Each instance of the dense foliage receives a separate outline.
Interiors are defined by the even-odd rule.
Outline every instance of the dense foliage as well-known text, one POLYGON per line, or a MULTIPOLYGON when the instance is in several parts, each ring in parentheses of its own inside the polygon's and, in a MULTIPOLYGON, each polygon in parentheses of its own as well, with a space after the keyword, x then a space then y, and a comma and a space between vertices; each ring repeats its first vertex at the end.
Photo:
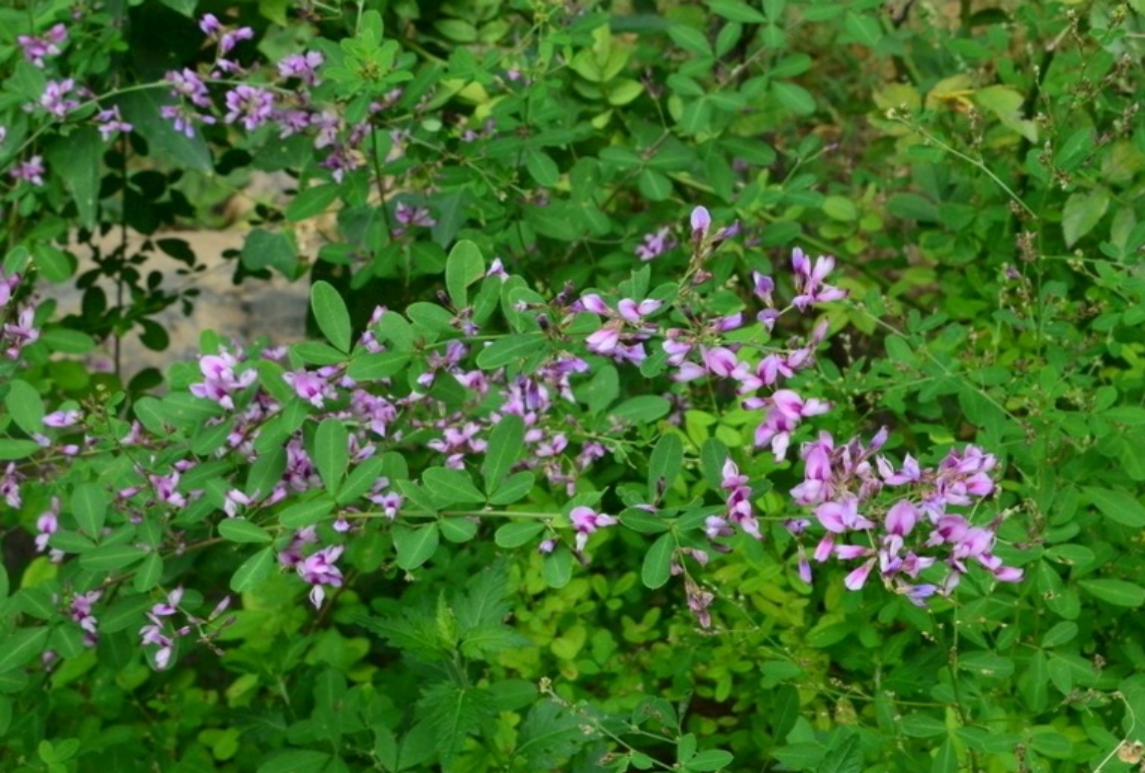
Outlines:
POLYGON ((1145 236, 1142 3, 646 0, 609 4, 484 0, 474 3, 19 0, 0 10, 0 173, 3 177, 0 358, 0 768, 17 771, 597 771, 1129 771, 1141 764, 1145 689, 1142 571, 1145 410, 1145 282, 1139 268, 1145 236), (198 360, 129 374, 118 356, 128 335, 160 351, 169 341, 155 314, 177 303, 194 315, 195 293, 153 268, 159 252, 201 270, 179 226, 222 227, 219 205, 268 175, 283 187, 244 216, 245 246, 233 259, 235 280, 254 288, 273 272, 310 285, 312 340, 287 346, 205 329, 198 360), (52 287, 73 284, 83 295, 81 314, 59 317, 52 287), (92 354, 111 351, 110 373, 92 354))

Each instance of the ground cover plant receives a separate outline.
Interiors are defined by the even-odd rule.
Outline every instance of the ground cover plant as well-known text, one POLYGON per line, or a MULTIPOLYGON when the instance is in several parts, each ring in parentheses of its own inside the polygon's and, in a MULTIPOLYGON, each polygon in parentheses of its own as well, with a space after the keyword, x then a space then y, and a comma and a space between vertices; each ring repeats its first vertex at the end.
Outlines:
POLYGON ((1140 442, 1145 428, 1143 225, 1142 8, 1139 3, 837 2, 814 0, 595 3, 221 2, 198 0, 80 3, 31 0, 0 9, 0 203, 4 242, 0 270, 0 733, 3 770, 354 771, 1126 771, 1142 768, 1145 703, 1140 442), (311 341, 242 341, 205 323, 198 358, 132 374, 119 357, 127 336, 161 351, 169 341, 155 314, 175 304, 193 317, 200 259, 178 228, 223 226, 222 202, 253 197, 233 277, 252 289, 273 272, 309 285, 311 341), (80 290, 82 313, 58 316, 55 287, 80 290), (153 267, 159 252, 183 263, 178 285, 153 267), (252 194, 258 176, 276 180, 282 194, 252 194))

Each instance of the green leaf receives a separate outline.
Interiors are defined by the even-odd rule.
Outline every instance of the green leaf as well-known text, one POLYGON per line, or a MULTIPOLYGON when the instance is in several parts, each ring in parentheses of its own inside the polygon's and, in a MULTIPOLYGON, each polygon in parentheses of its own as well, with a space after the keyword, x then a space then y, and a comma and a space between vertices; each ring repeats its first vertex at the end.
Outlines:
POLYGON ((668 28, 668 35, 676 45, 689 52, 701 56, 713 56, 713 51, 711 45, 706 35, 700 30, 692 26, 680 23, 676 23, 668 28))
POLYGON ((536 353, 539 347, 543 346, 545 341, 544 333, 532 332, 520 334, 511 335, 497 341, 482 350, 477 357, 477 365, 483 370, 494 370, 536 353))
POLYGON ((410 323, 400 314, 392 310, 388 310, 382 314, 380 319, 372 328, 379 339, 391 343, 399 350, 403 352, 412 352, 415 348, 417 341, 417 334, 410 323))
POLYGON ((533 473, 525 471, 511 475, 503 480, 492 493, 489 498, 489 503, 495 505, 507 505, 518 501, 528 495, 534 486, 536 478, 533 473))
POLYGON ((939 747, 932 763, 931 769, 931 773, 956 773, 962 769, 958 759, 958 752, 957 747, 953 738, 947 738, 939 747))
POLYGON ((329 754, 314 750, 295 750, 282 753, 264 763, 257 769, 257 773, 320 773, 326 769, 327 763, 332 759, 329 754))
POLYGON ((158 586, 162 578, 164 563, 158 552, 151 552, 136 571, 132 584, 136 591, 145 593, 158 586))
POLYGON ((289 221, 296 222, 318 215, 326 211, 337 198, 341 190, 341 185, 330 183, 310 187, 297 194, 286 210, 286 216, 289 221))
POLYGON ((448 541, 459 545, 470 540, 477 534, 478 524, 469 517, 454 517, 452 518, 443 518, 439 523, 441 534, 448 541))
POLYGON ((412 528, 396 523, 393 528, 393 540, 397 555, 396 562, 401 569, 408 571, 418 568, 431 558, 438 547, 440 539, 439 525, 435 522, 416 528, 412 528))
POLYGON ((777 100, 784 106, 798 115, 809 115, 815 112, 816 106, 815 100, 809 91, 795 83, 784 81, 778 81, 771 84, 772 91, 777 100))
POLYGON ((848 11, 845 16, 844 27, 848 35, 857 42, 869 48, 874 48, 882 38, 883 31, 878 19, 870 15, 866 15, 860 12, 848 11))
POLYGON ((360 350, 351 361, 347 373, 350 378, 358 382, 374 381, 396 375, 407 368, 412 358, 411 353, 399 351, 389 351, 373 353, 360 350))
POLYGON ((199 0, 160 0, 164 5, 189 18, 193 18, 199 0))
POLYGON ((650 201, 663 201, 669 199, 673 189, 671 180, 664 174, 653 169, 646 168, 641 171, 637 179, 638 187, 642 195, 650 201))
POLYGON ((247 478, 245 493, 251 497, 263 498, 268 495, 282 478, 286 466, 287 456, 284 448, 280 446, 261 453, 250 467, 247 478))
POLYGON ((656 500, 660 499, 662 493, 670 489, 681 471, 683 463, 683 446, 678 434, 671 432, 662 436, 654 448, 650 458, 648 476, 648 486, 649 496, 656 500))
POLYGON ((733 762, 735 756, 729 752, 721 750, 706 750, 700 752, 690 759, 683 768, 687 771, 694 771, 699 773, 722 770, 733 762))
POLYGON ((78 485, 72 493, 71 504, 72 513, 81 529, 89 535, 98 538, 105 522, 106 514, 110 499, 106 491, 99 485, 90 483, 78 485))
POLYGON ((146 139, 151 155, 155 159, 173 163, 209 175, 213 173, 213 166, 207 145, 199 132, 189 138, 182 132, 176 130, 171 122, 161 116, 161 107, 171 102, 164 87, 121 94, 119 104, 125 120, 132 124, 135 131, 146 139))
POLYGON ((81 555, 79 559, 82 568, 95 572, 106 572, 122 570, 145 557, 147 552, 132 545, 120 544, 102 546, 81 555))
POLYGON ((552 552, 544 556, 542 563, 542 574, 546 582, 551 588, 558 589, 565 587, 571 579, 572 573, 572 555, 570 550, 563 545, 558 545, 552 552))
POLYGON ((553 700, 544 700, 534 704, 521 726, 513 756, 525 760, 527 769, 536 771, 561 769, 562 763, 577 752, 583 746, 594 738, 582 730, 581 721, 576 715, 553 700))
POLYGON ((326 418, 320 424, 315 434, 314 449, 314 463, 327 490, 336 495, 347 468, 349 455, 348 446, 348 431, 340 420, 333 418, 326 418))
POLYGON ((1040 646, 1044 648, 1051 648, 1065 644, 1073 640, 1077 635, 1079 631, 1079 626, 1075 623, 1071 621, 1060 621, 1047 631, 1043 636, 1040 646))
POLYGON ((609 83, 607 96, 609 104, 615 106, 621 106, 629 104, 640 96, 644 91, 644 85, 638 81, 628 78, 620 78, 609 83))
POLYGON ((487 450, 482 465, 482 473, 486 492, 492 494, 494 490, 510 471, 515 463, 520 459, 524 451, 524 442, 525 428, 523 419, 517 414, 505 414, 490 434, 487 450))
POLYGON ((946 735, 948 731, 946 725, 942 720, 928 714, 912 713, 902 717, 900 724, 903 734, 913 738, 932 738, 946 735))
POLYGON ((101 632, 113 633, 137 626, 144 621, 144 613, 155 603, 149 594, 139 593, 141 594, 128 596, 112 603, 110 607, 99 618, 99 628, 101 632))
POLYGON ((1106 213, 1110 202, 1110 195, 1107 188, 1099 186, 1090 191, 1073 193, 1067 198, 1062 214, 1062 225, 1066 246, 1072 248, 1074 244, 1092 230, 1106 213))
POLYGON ((256 228, 247 234, 241 254, 241 262, 244 268, 253 271, 259 271, 274 268, 289 279, 294 279, 298 271, 298 251, 293 239, 289 233, 256 228))
POLYGON ((349 352, 351 345, 351 322, 347 308, 339 292, 327 282, 320 280, 314 283, 311 289, 311 307, 319 328, 330 343, 343 352, 349 352))
POLYGON ((1145 589, 1139 585, 1118 579, 1086 579, 1078 581, 1078 585, 1084 590, 1095 597, 1110 604, 1121 607, 1134 608, 1142 606, 1145 602, 1145 589))
POLYGON ((332 512, 334 508, 334 501, 327 497, 321 496, 317 498, 297 503, 286 508, 279 514, 278 518, 281 525, 288 528, 298 529, 317 524, 332 512))
POLYGON ((1120 524, 1134 528, 1145 528, 1145 507, 1137 498, 1125 491, 1110 489, 1101 489, 1093 487, 1084 487, 1083 492, 1091 503, 1109 519, 1120 524))
POLYGON ((858 209, 851 199, 845 196, 837 195, 832 195, 825 198, 822 205, 823 212, 831 219, 844 222, 853 222, 857 220, 859 215, 858 209))
POLYGON ((478 731, 485 720, 496 714, 492 699, 488 691, 482 688, 458 686, 450 680, 435 684, 426 690, 418 705, 418 716, 432 727, 442 770, 453 770, 452 761, 464 744, 466 737, 478 731))
POLYGON ((494 537, 495 543, 500 547, 508 549, 515 548, 530 543, 544 531, 545 526, 542 522, 535 520, 512 522, 505 523, 496 530, 494 537))
POLYGON ((29 663, 42 653, 49 637, 50 629, 46 627, 32 627, 19 629, 0 642, 0 673, 6 673, 29 663))
POLYGON ((723 466, 729 456, 728 448, 724 443, 715 438, 710 438, 703 443, 701 450, 701 468, 705 478, 711 487, 718 489, 722 482, 722 472, 723 466))
POLYGON ((383 462, 378 456, 372 456, 363 461, 352 470, 339 490, 336 499, 337 504, 342 505, 347 504, 356 500, 372 489, 375 483, 382 475, 383 462))
POLYGON ((426 490, 444 507, 465 503, 485 503, 486 497, 476 488, 467 472, 440 467, 430 467, 423 472, 422 483, 426 490))
POLYGON ((635 424, 647 424, 658 420, 668 415, 671 409, 671 405, 668 400, 658 395, 644 395, 632 398, 616 406, 611 412, 613 416, 627 420, 635 424))
POLYGON ((761 12, 739 0, 708 0, 709 9, 716 14, 730 21, 748 24, 761 24, 769 21, 761 12))
POLYGON ((445 277, 446 285, 451 301, 458 310, 468 307, 468 287, 481 280, 485 274, 485 264, 480 248, 471 240, 461 240, 451 250, 446 263, 445 277))
POLYGON ((95 348, 95 343, 92 337, 82 332, 59 327, 44 330, 40 339, 54 352, 69 354, 84 354, 95 348))
POLYGON ((321 366, 330 365, 337 365, 346 361, 346 354, 330 345, 320 341, 304 341, 291 346, 291 353, 307 364, 312 364, 321 366))
POLYGON ((97 129, 93 127, 85 127, 73 132, 65 138, 59 138, 47 149, 46 154, 51 167, 67 171, 61 176, 76 205, 80 226, 91 229, 96 223, 101 179, 100 170, 104 144, 97 129))
POLYGON ((980 106, 994 114, 1004 126, 1019 134, 1032 143, 1037 141, 1037 125, 1032 121, 1023 118, 1022 113, 1025 97, 1021 92, 1011 86, 997 85, 979 89, 973 93, 973 99, 980 106))
POLYGON ((537 149, 527 149, 524 153, 525 166, 530 175, 538 185, 548 188, 555 186, 560 180, 560 173, 559 168, 552 158, 542 151, 537 149))
POLYGON ((44 404, 37 390, 25 381, 17 379, 9 382, 9 389, 5 399, 5 406, 17 426, 28 434, 38 434, 43 432, 45 428, 43 422, 45 411, 44 404))
POLYGON ((270 543, 273 539, 270 533, 260 526, 242 518, 228 518, 219 523, 218 528, 220 535, 228 541, 240 543, 270 543))
POLYGON ((234 573, 230 582, 230 589, 237 593, 243 593, 257 587, 265 578, 269 576, 276 563, 276 555, 273 547, 266 547, 249 557, 234 573))
POLYGON ((668 533, 663 533, 650 547, 644 558, 642 570, 642 580, 645 586, 651 589, 659 588, 666 584, 671 575, 671 564, 676 545, 675 535, 668 533))
POLYGON ((837 731, 827 748, 827 754, 816 768, 816 773, 860 773, 863 767, 863 755, 858 734, 854 730, 848 729, 837 731))
POLYGON ((2 268, 5 274, 24 273, 30 261, 30 255, 28 249, 22 246, 18 246, 12 248, 3 259, 2 268))

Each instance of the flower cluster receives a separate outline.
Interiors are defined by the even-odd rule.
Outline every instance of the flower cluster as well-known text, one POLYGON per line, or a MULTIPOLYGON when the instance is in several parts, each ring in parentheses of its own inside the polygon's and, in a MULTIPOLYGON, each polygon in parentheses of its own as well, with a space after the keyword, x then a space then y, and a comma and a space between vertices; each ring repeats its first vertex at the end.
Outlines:
POLYGON ((665 225, 654 232, 644 235, 642 242, 635 249, 635 255, 643 261, 650 261, 676 246, 675 240, 671 238, 671 229, 665 225))
POLYGON ((141 645, 145 647, 152 646, 158 647, 153 654, 156 669, 165 670, 171 663, 178 639, 191 634, 197 626, 200 631, 200 641, 210 644, 212 638, 218 635, 222 627, 233 622, 233 618, 220 620, 221 615, 228 609, 231 601, 229 596, 223 598, 205 619, 183 612, 180 607, 185 593, 184 588, 180 586, 168 593, 163 601, 153 605, 147 613, 148 624, 140 628, 141 645), (176 627, 175 618, 181 614, 187 619, 183 625, 176 627), (221 624, 211 632, 204 631, 203 627, 216 622, 221 624))
POLYGON ((58 56, 62 51, 61 47, 68 41, 68 34, 66 26, 60 22, 52 26, 43 36, 23 35, 16 36, 26 61, 41 69, 45 67, 45 58, 58 56))
POLYGON ((12 307, 16 291, 22 279, 18 273, 6 277, 0 271, 0 318, 13 320, 4 323, 0 331, 0 348, 7 359, 15 361, 20 359, 23 349, 40 339, 40 331, 36 324, 37 299, 33 297, 12 307))
MULTIPOLYGON (((812 555, 819 564, 833 558, 844 562, 861 562, 846 576, 845 586, 854 591, 862 588, 875 568, 886 585, 919 603, 934 593, 950 594, 974 562, 988 571, 999 581, 1016 582, 1022 578, 1022 570, 1006 566, 993 552, 1000 518, 984 526, 973 526, 965 515, 949 509, 971 507, 994 492, 995 486, 990 474, 997 464, 996 457, 973 446, 951 450, 936 468, 923 468, 908 454, 900 468, 878 453, 887 437, 883 430, 866 447, 856 439, 839 445, 827 431, 801 448, 805 480, 790 492, 796 503, 813 509, 814 518, 824 531, 812 555), (947 568, 938 583, 922 581, 919 575, 939 563, 947 568)), ((796 521, 792 530, 801 535, 808 522, 796 521)), ((804 557, 800 572, 809 579, 810 568, 804 557)))
POLYGON ((605 323, 601 328, 587 337, 585 343, 590 352, 607 356, 620 363, 630 363, 638 365, 646 359, 647 355, 643 342, 657 331, 656 327, 648 324, 644 318, 651 316, 662 306, 662 301, 647 299, 638 302, 630 298, 618 300, 614 311, 598 294, 592 293, 584 296, 573 305, 572 310, 586 312, 605 318, 605 323))

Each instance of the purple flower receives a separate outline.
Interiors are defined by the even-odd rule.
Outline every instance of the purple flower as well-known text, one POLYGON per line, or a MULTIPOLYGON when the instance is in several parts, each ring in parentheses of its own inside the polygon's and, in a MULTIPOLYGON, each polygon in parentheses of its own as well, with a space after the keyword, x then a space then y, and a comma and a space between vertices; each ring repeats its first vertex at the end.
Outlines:
POLYGON ((836 262, 833 256, 819 256, 813 265, 800 248, 794 248, 792 255, 792 264, 795 274, 795 282, 798 293, 791 303, 802 312, 812 304, 839 300, 846 297, 846 291, 822 282, 834 268, 836 262))
POLYGON ((310 51, 305 54, 290 54, 279 63, 278 68, 279 74, 284 78, 297 77, 305 84, 312 87, 318 85, 320 81, 316 71, 324 62, 324 56, 319 51, 310 51))
POLYGON ((297 531, 288 546, 283 550, 279 552, 277 557, 280 564, 285 567, 296 567, 302 560, 302 550, 306 544, 316 543, 318 539, 315 526, 310 526, 297 531))
POLYGON ((102 591, 96 590, 81 594, 77 594, 73 597, 70 607, 71 618, 79 624, 84 633, 84 645, 90 647, 95 647, 98 641, 97 620, 93 613, 93 606, 102 595, 102 591))
POLYGON ((189 390, 193 395, 214 401, 228 410, 235 410, 233 395, 247 388, 257 379, 258 371, 252 367, 237 376, 235 371, 240 362, 233 354, 221 350, 218 355, 208 355, 201 357, 199 365, 205 381, 190 385, 189 390))
POLYGON ((214 14, 206 13, 200 21, 199 26, 204 35, 211 37, 215 36, 221 31, 222 25, 214 14))
POLYGON ((690 218, 690 222, 694 239, 703 239, 707 234, 711 225, 711 217, 709 212, 704 206, 698 206, 693 209, 690 218))
POLYGON ((616 518, 607 514, 599 513, 586 506, 579 506, 572 509, 569 516, 573 526, 577 533, 575 541, 576 550, 582 553, 587 543, 588 536, 601 528, 614 525, 618 522, 616 518))
POLYGON ((107 141, 117 132, 130 133, 133 129, 133 125, 122 120, 118 106, 114 106, 106 110, 101 111, 97 114, 96 119, 98 123, 98 129, 103 140, 107 141))
POLYGON ((846 576, 844 580, 844 586, 853 591, 860 590, 865 584, 876 561, 875 557, 866 561, 846 576))
POLYGON ((25 59, 37 67, 41 68, 45 67, 44 58, 50 56, 58 56, 61 52, 60 46, 67 41, 68 36, 66 26, 62 23, 58 23, 51 28, 41 37, 26 35, 17 36, 17 42, 22 48, 25 59))
POLYGON ((179 507, 185 507, 187 503, 185 497, 176 490, 181 477, 180 471, 176 470, 166 476, 152 475, 148 476, 158 500, 179 507))
MULTIPOLYGON (((51 501, 51 508, 43 513, 37 518, 36 525, 37 533, 35 540, 37 552, 44 552, 48 550, 50 537, 58 530, 59 500, 54 496, 51 501)), ((54 553, 59 551, 51 551, 54 553)))
POLYGON ((14 360, 18 358, 23 348, 39 340, 40 332, 35 326, 35 308, 30 306, 23 309, 19 312, 16 323, 8 323, 3 326, 3 333, 8 339, 9 347, 4 352, 9 358, 14 360))
POLYGON ((211 106, 207 87, 203 80, 192 70, 185 68, 181 72, 175 71, 167 71, 165 78, 173 87, 172 96, 188 99, 196 106, 206 108, 211 106))
POLYGON ((322 408, 324 404, 324 397, 328 396, 331 391, 326 381, 316 373, 303 370, 301 371, 283 373, 284 380, 293 387, 297 395, 318 408, 322 408))
POLYGON ((30 183, 37 186, 42 186, 44 182, 43 176, 46 170, 41 156, 37 155, 27 160, 15 164, 9 173, 13 179, 30 183))
POLYGON ((313 586, 309 595, 311 602, 316 608, 320 607, 325 597, 325 587, 341 587, 343 580, 343 576, 339 568, 334 564, 344 550, 344 546, 338 545, 325 548, 304 559, 296 565, 296 571, 302 579, 313 586))
POLYGON ((251 40, 254 36, 253 30, 248 27, 243 27, 224 33, 219 40, 219 51, 224 56, 232 51, 239 42, 243 40, 251 40))
POLYGON ((747 476, 741 474, 738 467, 729 456, 725 461, 722 468, 722 473, 721 488, 728 490, 733 490, 739 487, 745 486, 749 480, 747 476))
POLYGON ((412 207, 407 205, 403 202, 397 202, 395 209, 395 219, 400 225, 394 229, 394 236, 401 236, 411 227, 433 227, 437 221, 432 217, 428 208, 416 206, 412 207))
POLYGON ((66 98, 68 94, 72 92, 75 87, 74 79, 69 78, 62 81, 48 81, 40 100, 41 106, 51 114, 59 118, 65 118, 67 113, 75 109, 80 105, 78 101, 66 98))
POLYGON ((643 261, 650 261, 662 254, 666 251, 675 247, 676 243, 671 237, 670 227, 665 226, 652 233, 644 234, 642 243, 635 248, 635 254, 643 261))
POLYGON ((48 414, 42 419, 45 426, 57 428, 64 428, 72 426, 80 420, 82 415, 81 411, 77 410, 70 410, 66 411, 56 411, 48 414))
POLYGON ((243 84, 226 93, 225 100, 228 111, 224 119, 226 123, 233 123, 241 118, 243 126, 249 131, 253 131, 270 120, 274 111, 274 98, 272 92, 243 84))
POLYGON ((187 138, 195 137, 194 123, 198 122, 207 125, 212 125, 216 123, 216 119, 212 116, 198 113, 184 106, 175 106, 167 105, 160 108, 160 115, 167 120, 171 120, 175 129, 183 133, 187 138))

